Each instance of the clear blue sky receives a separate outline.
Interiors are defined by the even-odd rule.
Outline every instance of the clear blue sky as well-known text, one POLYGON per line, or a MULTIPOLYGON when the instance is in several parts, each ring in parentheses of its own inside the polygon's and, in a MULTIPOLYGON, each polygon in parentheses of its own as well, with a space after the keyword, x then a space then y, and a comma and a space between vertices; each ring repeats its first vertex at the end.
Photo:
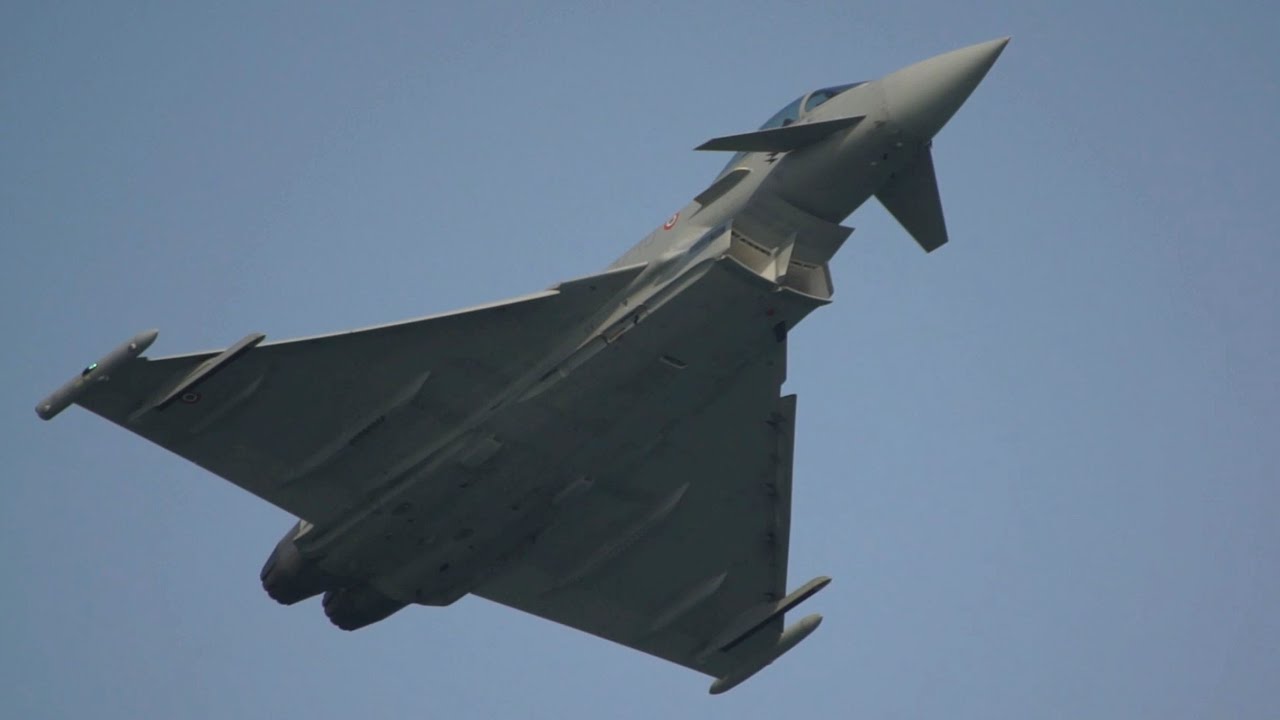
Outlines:
POLYGON ((1280 9, 1273 2, 1151 3, 894 3, 812 3, 444 3, 78 3, 6 2, 0 12, 0 326, 7 343, 0 399, 4 475, 0 517, 0 715, 13 718, 442 717, 774 718, 790 714, 877 718, 1280 718, 1280 413, 1277 225, 1280 9), (792 333, 789 390, 801 395, 791 567, 793 583, 828 573, 836 582, 810 603, 828 619, 813 639, 725 697, 706 696, 707 677, 471 597, 448 609, 412 609, 354 635, 332 629, 315 603, 281 609, 260 590, 257 569, 291 519, 242 491, 79 409, 45 425, 31 411, 41 395, 134 331, 161 328, 154 355, 223 346, 254 330, 279 338, 406 318, 529 292, 601 268, 707 185, 724 158, 690 151, 708 137, 750 129, 805 89, 875 77, 945 50, 1010 33, 1014 40, 986 80, 934 144, 952 244, 926 257, 877 205, 850 218, 857 231, 833 264, 838 299, 792 333))

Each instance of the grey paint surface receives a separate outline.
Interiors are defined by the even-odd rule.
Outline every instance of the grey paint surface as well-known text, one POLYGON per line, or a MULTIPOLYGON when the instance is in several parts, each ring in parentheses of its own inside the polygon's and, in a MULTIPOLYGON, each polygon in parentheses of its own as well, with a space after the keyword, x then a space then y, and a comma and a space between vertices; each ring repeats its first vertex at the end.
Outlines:
POLYGON ((676 110, 656 122, 645 99, 675 86, 635 49, 660 37, 668 59, 740 83, 745 59, 645 8, 602 33, 606 18, 457 17, 449 37, 430 35, 441 19, 315 16, 58 13, 6 22, 7 81, 16 93, 6 236, 31 239, 5 262, 8 321, 23 338, 4 388, 11 472, 3 525, 5 562, 25 577, 6 598, 5 695, 30 716, 65 716, 86 707, 103 716, 358 712, 375 696, 386 711, 434 708, 463 716, 513 712, 592 715, 622 693, 634 701, 618 714, 771 715, 800 696, 811 709, 889 715, 1271 716, 1274 708, 1274 537, 1272 533, 1274 297, 1265 194, 1275 185, 1267 7, 1179 8, 1166 14, 1115 5, 1067 10, 941 8, 924 24, 910 7, 800 8, 792 16, 719 14, 727 34, 776 33, 807 52, 772 52, 748 61, 769 99, 745 91, 711 104, 704 88, 663 104, 676 110), (30 400, 73 369, 55 358, 91 359, 129 329, 161 324, 167 347, 215 347, 256 326, 265 306, 287 314, 265 330, 279 338, 405 317, 525 291, 602 265, 625 240, 667 216, 721 164, 679 149, 766 115, 817 73, 836 83, 864 68, 883 70, 998 29, 1016 34, 1020 64, 1006 62, 934 147, 953 236, 943 263, 923 262, 889 219, 871 212, 837 262, 841 317, 816 316, 794 339, 792 392, 829 397, 838 415, 806 403, 799 473, 830 479, 805 485, 796 502, 816 510, 805 562, 843 578, 822 596, 830 618, 803 651, 831 664, 783 663, 711 706, 665 690, 702 683, 637 656, 479 602, 458 608, 466 620, 420 612, 412 630, 341 641, 263 609, 251 570, 286 518, 150 449, 129 448, 116 429, 76 420, 82 442, 52 442, 30 419, 30 400), (564 145, 499 144, 504 129, 486 125, 499 82, 528 103, 525 124, 560 127, 568 103, 592 99, 564 145), (484 187, 508 199, 503 211, 460 218, 484 187), (510 641, 557 648, 534 664, 496 649, 510 641), (565 218, 566 208, 610 208, 587 228, 565 218), (853 333, 821 359, 802 351, 811 341, 853 333), (426 237, 458 238, 446 268, 426 237), (592 686, 560 664, 590 657, 592 686), (422 61, 448 62, 455 80, 433 78, 422 61), (845 602, 859 619, 834 622, 833 599, 845 602), (262 641, 279 623, 291 636, 284 646, 262 641), (642 150, 623 150, 618 133, 643 138, 642 150), (550 90, 537 80, 548 70, 564 80, 550 90), (441 132, 478 142, 442 146, 441 132), (426 645, 450 659, 430 666, 426 645))
POLYGON ((781 398, 788 331, 832 296, 828 261, 849 230, 834 225, 883 188, 892 187, 897 215, 925 249, 937 249, 946 237, 918 233, 940 213, 932 172, 909 184, 898 180, 928 161, 928 142, 970 95, 1009 41, 1004 38, 958 49, 911 65, 877 81, 823 91, 780 112, 781 126, 702 145, 735 152, 738 165, 626 255, 646 262, 557 285, 544 293, 425 319, 263 345, 264 334, 254 332, 220 352, 151 359, 137 355, 155 340, 154 330, 137 336, 36 405, 42 420, 72 401, 300 517, 269 555, 260 574, 266 594, 288 606, 321 594, 324 614, 338 628, 354 631, 385 620, 407 605, 448 606, 472 592, 717 677, 712 695, 734 688, 807 638, 822 620, 815 614, 785 628, 785 612, 830 581, 824 577, 788 591, 795 397, 781 398))

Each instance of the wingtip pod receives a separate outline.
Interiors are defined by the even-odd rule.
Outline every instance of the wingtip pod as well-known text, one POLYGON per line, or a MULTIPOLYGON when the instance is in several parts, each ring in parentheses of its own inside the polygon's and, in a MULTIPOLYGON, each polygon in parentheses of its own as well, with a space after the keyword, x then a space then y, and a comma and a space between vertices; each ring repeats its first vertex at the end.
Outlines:
POLYGON ((785 654, 814 632, 821 623, 823 618, 820 614, 812 614, 803 618, 784 630, 773 647, 762 655, 758 655, 738 668, 717 679, 709 688, 709 693, 715 695, 727 692, 756 674, 785 654))
POLYGON ((107 380, 111 374, 149 348, 158 336, 158 329, 151 329, 137 334, 114 349, 98 361, 89 365, 81 372, 38 403, 35 409, 38 416, 45 421, 50 420, 79 399, 92 383, 107 380))

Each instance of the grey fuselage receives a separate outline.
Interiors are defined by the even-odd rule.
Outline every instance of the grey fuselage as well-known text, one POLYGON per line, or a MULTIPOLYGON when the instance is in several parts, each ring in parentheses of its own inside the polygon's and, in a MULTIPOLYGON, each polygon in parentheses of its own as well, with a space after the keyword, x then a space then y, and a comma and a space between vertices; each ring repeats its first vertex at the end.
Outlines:
MULTIPOLYGON (((1003 39, 941 55, 875 80, 848 87, 819 103, 803 95, 783 127, 860 116, 861 122, 791 151, 737 153, 710 188, 617 260, 610 268, 644 267, 632 282, 514 382, 477 409, 453 433, 422 454, 433 458, 420 473, 381 493, 360 510, 319 527, 302 521, 278 546, 263 573, 270 592, 269 570, 280 574, 279 599, 292 601, 334 585, 333 578, 359 579, 362 585, 334 601, 355 628, 373 622, 410 603, 445 605, 480 586, 554 518, 555 507, 581 488, 582 480, 629 452, 644 453, 627 442, 638 432, 621 417, 614 427, 601 427, 592 448, 564 455, 565 473, 553 490, 520 480, 519 464, 535 461, 511 454, 512 469, 501 492, 471 495, 463 507, 444 497, 415 496, 415 507, 441 507, 432 517, 423 517, 441 538, 462 539, 469 551, 459 556, 456 541, 427 547, 398 546, 388 540, 391 509, 403 504, 426 476, 475 453, 484 454, 493 428, 541 428, 526 399, 583 392, 565 381, 590 363, 608 363, 614 356, 602 352, 639 323, 697 283, 709 264, 731 258, 780 288, 788 288, 822 305, 831 299, 832 287, 828 263, 850 232, 839 223, 927 152, 932 138, 969 95, 1004 46, 1003 39), (511 505, 522 507, 518 516, 490 510, 511 505)), ((714 328, 717 317, 699 319, 714 328)))

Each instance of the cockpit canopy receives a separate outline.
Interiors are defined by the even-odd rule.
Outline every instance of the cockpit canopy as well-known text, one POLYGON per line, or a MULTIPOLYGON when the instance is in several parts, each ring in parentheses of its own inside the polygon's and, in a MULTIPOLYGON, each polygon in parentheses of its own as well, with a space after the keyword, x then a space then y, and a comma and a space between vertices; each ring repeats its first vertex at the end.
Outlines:
POLYGON ((764 130, 786 126, 798 120, 801 114, 810 112, 833 97, 841 93, 864 83, 859 82, 815 90, 798 98, 780 110, 762 125, 759 129, 764 130))
MULTIPOLYGON (((802 113, 809 113, 830 99, 848 90, 866 83, 864 81, 818 89, 801 96, 781 109, 762 125, 758 130, 765 130, 787 126, 798 120, 802 113)), ((749 153, 738 152, 729 161, 720 172, 721 176, 736 164, 749 153)))

